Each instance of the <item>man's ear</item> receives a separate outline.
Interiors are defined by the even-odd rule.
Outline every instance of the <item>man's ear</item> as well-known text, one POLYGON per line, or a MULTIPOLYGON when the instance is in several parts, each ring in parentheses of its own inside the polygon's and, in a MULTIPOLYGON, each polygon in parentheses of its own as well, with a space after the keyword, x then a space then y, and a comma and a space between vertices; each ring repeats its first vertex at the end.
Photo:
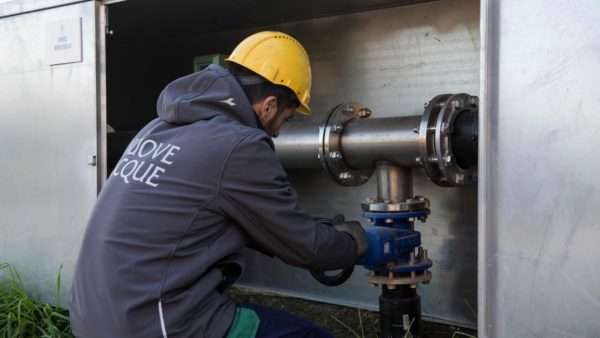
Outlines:
POLYGON ((265 111, 270 118, 273 118, 277 113, 278 106, 278 102, 277 97, 273 96, 269 96, 263 101, 265 111))

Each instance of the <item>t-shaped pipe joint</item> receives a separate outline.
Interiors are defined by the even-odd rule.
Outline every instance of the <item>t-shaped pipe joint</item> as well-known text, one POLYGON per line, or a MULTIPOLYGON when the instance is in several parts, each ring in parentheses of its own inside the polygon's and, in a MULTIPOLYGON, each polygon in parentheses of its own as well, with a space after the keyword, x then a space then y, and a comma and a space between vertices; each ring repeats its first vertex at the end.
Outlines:
MULTIPOLYGON (((477 124, 478 98, 465 94, 444 94, 436 97, 428 103, 422 116, 409 116, 386 118, 371 118, 371 111, 358 103, 341 104, 331 111, 324 122, 320 124, 305 121, 288 123, 282 130, 280 136, 274 139, 276 150, 286 168, 324 168, 333 180, 342 185, 353 186, 365 183, 373 173, 378 163, 383 162, 402 168, 413 168, 422 167, 432 181, 441 186, 460 186, 476 181, 477 149, 477 124)), ((396 171, 387 173, 396 176, 396 171)))

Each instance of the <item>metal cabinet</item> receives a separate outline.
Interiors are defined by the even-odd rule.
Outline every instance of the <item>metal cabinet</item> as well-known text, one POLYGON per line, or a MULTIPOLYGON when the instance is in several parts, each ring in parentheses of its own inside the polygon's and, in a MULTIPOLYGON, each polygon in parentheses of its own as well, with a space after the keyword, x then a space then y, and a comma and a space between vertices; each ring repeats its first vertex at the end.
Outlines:
POLYGON ((67 291, 85 226, 97 195, 100 175, 98 132, 102 132, 102 68, 100 51, 97 47, 103 37, 99 29, 101 25, 101 7, 93 1, 75 3, 52 1, 8 2, 0 6, 0 162, 0 262, 9 262, 17 268, 31 291, 52 302, 55 294, 55 279, 60 266, 64 266, 63 279, 67 291))
MULTIPOLYGON (((594 149, 600 143, 597 110, 600 100, 594 75, 600 67, 600 4, 596 1, 482 0, 480 13, 477 0, 446 0, 416 5, 273 25, 297 36, 312 53, 315 78, 314 104, 316 120, 337 103, 354 100, 367 104, 379 116, 420 114, 422 103, 439 93, 462 91, 481 96, 480 125, 480 165, 479 188, 445 190, 429 184, 423 175, 416 174, 415 191, 432 197, 434 213, 428 223, 420 227, 435 262, 433 283, 422 289, 425 314, 434 319, 473 325, 477 316, 480 337, 600 337, 600 276, 596 268, 600 255, 598 218, 600 162, 594 149)), ((0 2, 0 257, 18 267, 30 289, 52 301, 53 281, 60 265, 64 265, 63 279, 67 290, 84 229, 105 174, 106 97, 104 13, 106 1, 21 0, 0 2)), ((244 280, 245 284, 308 298, 367 307, 375 305, 377 290, 368 288, 365 278, 358 274, 343 288, 327 289, 316 284, 306 272, 284 267, 254 255, 244 280)), ((316 214, 344 213, 350 218, 360 218, 359 202, 374 192, 373 183, 354 189, 340 188, 315 171, 290 174, 305 209, 316 214)), ((183 61, 196 55, 225 51, 252 30, 230 28, 195 38, 193 43, 175 42, 173 60, 183 61)), ((136 41, 136 30, 130 29, 123 56, 142 46, 169 48, 168 42, 136 41)), ((139 23, 126 18, 130 28, 139 23)))

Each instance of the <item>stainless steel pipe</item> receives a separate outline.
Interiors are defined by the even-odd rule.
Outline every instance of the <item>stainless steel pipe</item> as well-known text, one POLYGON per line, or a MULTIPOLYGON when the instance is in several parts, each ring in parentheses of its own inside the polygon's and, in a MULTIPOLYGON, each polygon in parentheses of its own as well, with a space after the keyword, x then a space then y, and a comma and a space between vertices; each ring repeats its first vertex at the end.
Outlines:
POLYGON ((413 197, 412 169, 404 167, 399 167, 387 161, 381 161, 376 164, 377 188, 377 201, 385 203, 399 203, 404 201, 413 197))
MULTIPOLYGON (((355 120, 345 126, 341 140, 342 153, 347 164, 354 169, 373 169, 377 161, 382 160, 388 161, 402 167, 416 167, 420 166, 416 159, 419 157, 418 128, 421 120, 421 116, 412 116, 408 117, 399 117, 355 120)), ((273 139, 277 153, 286 168, 321 168, 321 163, 318 157, 319 149, 321 142, 319 138, 319 125, 313 122, 299 122, 291 121, 283 127, 279 136, 273 139)))
POLYGON ((276 151, 285 168, 291 169, 306 168, 322 168, 321 162, 318 157, 321 142, 319 136, 319 124, 304 119, 300 121, 293 120, 285 124, 277 137, 273 138, 276 151))
POLYGON ((465 94, 443 94, 435 97, 428 103, 422 116, 417 116, 382 118, 370 118, 371 111, 358 103, 349 103, 338 105, 328 115, 325 121, 319 124, 309 121, 291 121, 284 126, 279 136, 273 139, 277 153, 286 168, 323 168, 339 185, 354 186, 366 183, 375 169, 376 163, 383 161, 402 168, 411 168, 422 167, 433 182, 443 186, 459 186, 474 182, 476 177, 477 147, 477 117, 478 101, 476 97, 465 94))
POLYGON ((342 147, 348 166, 357 169, 373 168, 377 161, 385 160, 401 167, 416 167, 420 166, 417 160, 419 156, 418 128, 421 120, 421 116, 412 116, 408 117, 399 117, 357 120, 347 125, 342 138, 342 147))

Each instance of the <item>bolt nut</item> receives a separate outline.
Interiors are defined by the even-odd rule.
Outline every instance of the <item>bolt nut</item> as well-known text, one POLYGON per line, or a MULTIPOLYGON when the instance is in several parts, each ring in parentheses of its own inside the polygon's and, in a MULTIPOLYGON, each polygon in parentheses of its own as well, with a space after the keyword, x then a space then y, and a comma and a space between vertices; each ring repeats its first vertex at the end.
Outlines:
POLYGON ((415 160, 417 163, 421 165, 422 164, 422 160, 421 157, 417 157, 415 160))
POLYGON ((478 106, 479 102, 479 101, 478 97, 474 96, 471 96, 469 99, 469 104, 473 105, 474 106, 478 106))
POLYGON ((453 159, 452 155, 448 155, 444 157, 444 159, 445 163, 449 164, 452 163, 453 159))
POLYGON ((371 110, 367 108, 362 108, 364 109, 359 110, 358 115, 358 117, 362 118, 366 118, 370 116, 372 113, 372 111, 371 110))
POLYGON ((458 109, 462 108, 462 102, 459 100, 453 100, 451 103, 454 108, 458 109))
POLYGON ((329 157, 332 159, 341 159, 342 157, 341 153, 336 151, 333 151, 329 153, 329 157))
POLYGON ((343 129, 343 125, 337 124, 336 125, 332 125, 330 129, 332 132, 337 133, 341 132, 343 129))
POLYGON ((343 172, 339 174, 339 178, 343 180, 347 180, 352 178, 352 174, 349 172, 343 172))

